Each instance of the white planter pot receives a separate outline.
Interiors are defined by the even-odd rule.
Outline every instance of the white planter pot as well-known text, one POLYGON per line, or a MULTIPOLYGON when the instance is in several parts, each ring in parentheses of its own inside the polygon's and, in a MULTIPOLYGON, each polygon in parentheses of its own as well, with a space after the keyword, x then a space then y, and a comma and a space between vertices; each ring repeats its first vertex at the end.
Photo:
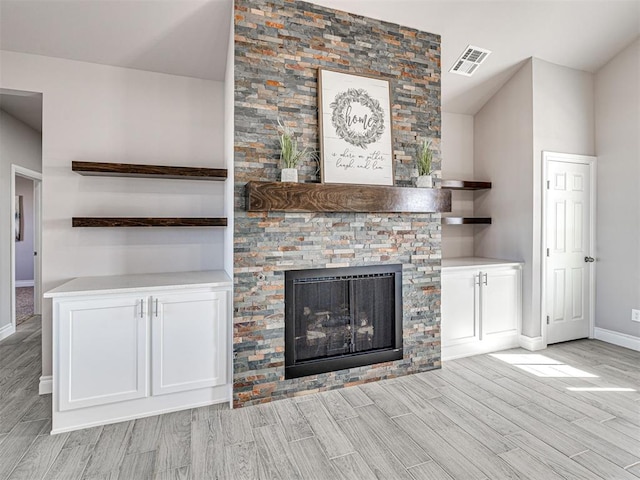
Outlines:
POLYGON ((431 175, 421 175, 417 177, 417 179, 416 186, 420 188, 433 188, 433 179, 431 175))
POLYGON ((297 183, 298 181, 298 170, 294 168, 283 168, 281 171, 281 181, 284 182, 290 182, 297 183))

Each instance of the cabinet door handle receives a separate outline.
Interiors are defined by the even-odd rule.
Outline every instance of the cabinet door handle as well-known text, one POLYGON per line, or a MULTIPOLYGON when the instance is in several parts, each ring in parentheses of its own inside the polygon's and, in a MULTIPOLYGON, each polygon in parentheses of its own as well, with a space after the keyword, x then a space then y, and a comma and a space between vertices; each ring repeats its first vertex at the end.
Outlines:
POLYGON ((481 273, 478 273, 478 274, 474 276, 474 284, 478 286, 482 285, 481 284, 481 273))
POLYGON ((155 298, 155 316, 157 319, 158 315, 158 298, 155 298))
POLYGON ((143 308, 144 299, 141 299, 140 302, 140 316, 142 319, 144 315, 143 308))
POLYGON ((482 274, 484 275, 484 282, 483 282, 486 287, 488 284, 488 274, 486 273, 482 274))

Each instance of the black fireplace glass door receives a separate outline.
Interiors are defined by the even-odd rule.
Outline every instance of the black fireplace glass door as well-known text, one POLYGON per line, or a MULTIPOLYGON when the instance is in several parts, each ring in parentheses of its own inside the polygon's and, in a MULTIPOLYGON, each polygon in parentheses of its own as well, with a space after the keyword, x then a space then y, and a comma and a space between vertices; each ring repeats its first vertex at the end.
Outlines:
POLYGON ((394 348, 395 344, 394 318, 395 314, 395 279, 390 275, 381 277, 336 279, 295 283, 295 362, 339 356, 373 350, 394 348))
POLYGON ((372 278, 359 278, 355 279, 351 282, 354 317, 353 336, 354 352, 360 352, 378 349, 391 348, 395 347, 395 279, 391 276, 372 278))
POLYGON ((351 317, 349 301, 349 282, 341 280, 296 283, 294 288, 296 301, 295 308, 295 362, 346 354, 351 351, 351 317))
POLYGON ((402 264, 317 269, 285 271, 285 378, 289 379, 402 359, 402 264))

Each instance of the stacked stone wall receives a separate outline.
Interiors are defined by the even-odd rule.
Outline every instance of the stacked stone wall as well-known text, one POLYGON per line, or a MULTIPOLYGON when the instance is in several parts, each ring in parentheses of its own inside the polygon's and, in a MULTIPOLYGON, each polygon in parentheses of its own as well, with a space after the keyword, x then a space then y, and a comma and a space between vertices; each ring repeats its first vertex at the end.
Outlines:
MULTIPOLYGON (((440 36, 299 1, 235 0, 235 126, 234 301, 234 406, 244 406, 311 392, 343 387, 440 367, 440 285, 441 233, 440 214, 324 213, 257 213, 244 211, 244 186, 250 180, 279 181, 278 118, 293 128, 305 145, 319 152, 317 81, 319 67, 378 77, 390 80, 395 186, 412 186, 413 161, 420 138, 429 137, 435 150, 434 176, 440 175, 440 36), (402 360, 289 380, 284 379, 284 270, 368 265, 383 263, 403 264, 403 334, 404 356, 402 360)), ((300 166, 300 181, 319 181, 318 165, 313 161, 300 166)))

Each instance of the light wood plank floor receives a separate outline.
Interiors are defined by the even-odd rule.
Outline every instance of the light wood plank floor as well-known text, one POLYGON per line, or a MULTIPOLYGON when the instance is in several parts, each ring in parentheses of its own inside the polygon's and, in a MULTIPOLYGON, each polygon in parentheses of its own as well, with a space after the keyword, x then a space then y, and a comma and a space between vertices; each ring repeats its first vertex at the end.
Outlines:
POLYGON ((201 408, 53 436, 49 436, 51 399, 37 394, 40 363, 40 337, 39 318, 27 321, 14 336, 0 343, 0 479, 229 479, 404 479, 408 480, 467 479, 484 480, 507 479, 640 479, 640 353, 596 341, 584 340, 553 346, 544 351, 532 353, 519 349, 447 362, 442 370, 231 411, 219 406, 201 408))

